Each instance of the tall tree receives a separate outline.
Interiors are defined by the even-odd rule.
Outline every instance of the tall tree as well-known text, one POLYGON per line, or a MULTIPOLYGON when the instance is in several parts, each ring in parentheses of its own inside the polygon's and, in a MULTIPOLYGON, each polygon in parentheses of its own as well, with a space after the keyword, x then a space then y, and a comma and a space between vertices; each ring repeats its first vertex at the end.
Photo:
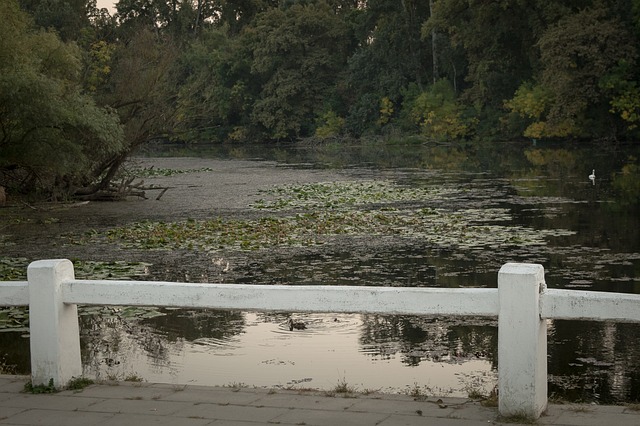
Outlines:
POLYGON ((157 35, 170 35, 175 42, 187 40, 197 33, 197 26, 202 26, 207 17, 206 13, 211 11, 209 3, 202 0, 198 3, 193 0, 119 0, 116 6, 118 20, 120 24, 120 31, 129 38, 142 28, 150 29, 157 35))
POLYGON ((34 28, 28 16, 20 10, 16 0, 6 0, 0 3, 0 13, 3 17, 3 24, 0 28, 0 184, 16 191, 30 191, 39 190, 51 195, 64 191, 72 194, 75 188, 85 185, 94 178, 96 162, 120 151, 123 146, 123 132, 116 114, 111 108, 99 107, 90 96, 84 92, 81 83, 81 55, 76 45, 62 42, 54 32, 44 32, 34 28))
POLYGON ((540 58, 542 68, 536 84, 527 83, 520 88, 513 100, 507 104, 511 109, 534 120, 525 131, 525 135, 533 137, 602 136, 611 129, 602 127, 606 122, 609 115, 611 94, 606 92, 609 87, 602 83, 623 64, 635 63, 637 54, 634 40, 620 20, 603 8, 587 9, 567 16, 548 28, 539 40, 540 58))
POLYGON ((245 45, 242 38, 229 36, 224 28, 220 29, 209 28, 203 31, 200 35, 180 57, 175 75, 178 89, 176 100, 175 137, 184 140, 200 140, 223 141, 228 139, 245 141, 251 133, 250 112, 255 96, 260 91, 259 80, 250 74, 251 60, 251 48, 245 45))
POLYGON ((91 194, 107 188, 127 158, 143 144, 152 138, 161 136, 168 131, 167 127, 172 121, 173 112, 169 100, 175 95, 169 82, 170 71, 176 57, 176 50, 173 43, 161 40, 149 30, 142 28, 127 43, 118 45, 111 60, 110 71, 108 76, 97 89, 96 96, 100 103, 117 112, 124 130, 124 138, 120 149, 103 158, 96 165, 96 183, 85 189, 84 194, 91 194))
POLYGON ((346 64, 349 42, 346 25, 328 4, 323 1, 309 4, 295 4, 286 8, 271 9, 258 16, 255 27, 249 35, 254 39, 252 73, 264 82, 260 93, 253 107, 252 119, 255 124, 263 127, 269 137, 276 139, 309 135, 313 132, 315 120, 323 111, 325 98, 336 85, 339 74, 346 64))
POLYGON ((357 136, 375 129, 380 115, 379 106, 383 98, 387 98, 393 105, 401 105, 404 89, 411 83, 416 83, 420 86, 430 80, 429 45, 421 39, 421 24, 428 17, 429 3, 411 0, 399 2, 395 0, 371 0, 365 3, 366 7, 357 9, 351 15, 352 26, 357 38, 358 44, 357 48, 349 58, 345 91, 350 108, 347 124, 349 131, 357 136))
POLYGON ((532 61, 535 57, 531 55, 535 36, 533 32, 539 18, 539 10, 535 2, 523 2, 519 0, 490 1, 468 0, 438 0, 433 3, 433 12, 425 28, 429 31, 437 31, 447 34, 452 46, 464 50, 465 64, 459 64, 458 69, 466 68, 466 86, 465 97, 468 103, 483 107, 500 108, 504 99, 511 96, 520 83, 531 76, 532 61))
POLYGON ((20 0, 21 7, 32 16, 36 25, 46 29, 52 29, 56 30, 61 38, 65 41, 77 40, 80 36, 82 30, 89 26, 89 20, 87 12, 90 7, 95 5, 95 0, 20 0))

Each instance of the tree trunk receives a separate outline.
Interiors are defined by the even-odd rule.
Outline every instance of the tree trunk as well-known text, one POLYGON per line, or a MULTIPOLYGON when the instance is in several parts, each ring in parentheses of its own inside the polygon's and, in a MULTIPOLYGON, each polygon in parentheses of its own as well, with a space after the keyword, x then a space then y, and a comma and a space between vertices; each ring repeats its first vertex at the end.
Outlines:
MULTIPOLYGON (((434 83, 438 80, 439 76, 438 62, 437 51, 437 33, 434 28, 431 33, 432 49, 432 59, 433 81, 434 83)), ((429 0, 430 15, 433 16, 433 12, 434 0, 429 0)))

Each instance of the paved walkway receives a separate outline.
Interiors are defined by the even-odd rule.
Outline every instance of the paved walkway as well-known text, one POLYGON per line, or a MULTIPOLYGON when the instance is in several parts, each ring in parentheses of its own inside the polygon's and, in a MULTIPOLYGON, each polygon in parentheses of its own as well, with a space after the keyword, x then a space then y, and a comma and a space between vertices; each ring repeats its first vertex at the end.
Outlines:
MULTIPOLYGON (((27 380, 24 376, 0 376, 0 425, 121 426, 169 425, 173 426, 226 425, 230 426, 289 425, 347 426, 352 425, 415 425, 460 426, 501 424, 496 408, 484 407, 480 403, 464 399, 447 398, 416 401, 409 396, 381 394, 363 395, 329 395, 323 392, 296 391, 161 384, 118 382, 90 386, 80 391, 65 391, 54 394, 35 395, 21 392, 27 380)), ((564 425, 587 426, 593 425, 640 426, 640 411, 621 406, 567 405, 552 405, 545 416, 541 417, 535 425, 564 425)))

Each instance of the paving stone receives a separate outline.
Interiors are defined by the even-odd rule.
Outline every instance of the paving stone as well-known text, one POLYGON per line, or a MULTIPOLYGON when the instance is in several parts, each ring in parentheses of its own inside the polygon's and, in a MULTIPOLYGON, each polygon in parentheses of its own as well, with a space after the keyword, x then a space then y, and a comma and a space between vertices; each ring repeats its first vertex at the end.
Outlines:
POLYGON ((23 411, 25 411, 25 409, 20 407, 10 407, 2 405, 0 405, 0 421, 9 419, 10 417, 15 415, 23 411))
POLYGON ((12 416, 6 420, 0 421, 0 425, 8 424, 38 426, 92 426, 97 425, 114 416, 114 413, 94 413, 82 411, 70 411, 50 410, 32 409, 24 411, 12 416))
POLYGON ((145 426, 149 425, 162 426, 202 426, 212 424, 212 419, 184 418, 178 418, 170 416, 140 415, 141 414, 117 414, 103 423, 99 426, 145 426))
POLYGON ((5 392, 0 392, 0 404, 1 404, 5 401, 15 398, 18 394, 14 392, 13 393, 5 392))
POLYGON ((239 405, 196 404, 172 414, 175 417, 185 417, 230 420, 248 421, 266 423, 291 410, 284 408, 258 407, 239 405))
POLYGON ((483 426, 499 424, 493 421, 481 420, 466 420, 462 421, 458 419, 439 418, 416 416, 410 416, 393 414, 376 426, 462 426, 460 425, 469 426, 483 426))
POLYGON ((447 405, 445 408, 440 408, 437 404, 430 402, 426 402, 407 400, 388 400, 384 399, 376 400, 371 399, 369 400, 359 400, 348 410, 393 414, 400 414, 415 415, 418 410, 433 417, 447 417, 453 412, 453 408, 447 405))
POLYGON ((457 419, 480 420, 485 420, 485 421, 498 418, 498 411, 497 407, 485 407, 478 403, 469 402, 471 403, 467 403, 458 405, 452 405, 452 412, 446 417, 457 419))
POLYGON ((312 426, 352 426, 377 425, 390 416, 389 414, 381 413, 352 412, 346 410, 342 412, 336 411, 301 409, 293 409, 274 419, 273 422, 312 426))
POLYGON ((261 405, 271 407, 275 407, 301 409, 317 409, 321 408, 326 410, 343 411, 350 408, 357 403, 357 399, 353 398, 329 397, 321 395, 286 393, 276 393, 274 394, 266 395, 254 402, 252 405, 261 405))
POLYGON ((165 401, 133 399, 112 399, 105 399, 100 402, 89 406, 84 409, 86 411, 120 413, 130 413, 156 415, 169 415, 193 405, 187 402, 165 401))
POLYGON ((636 426, 640 425, 640 414, 635 415, 622 413, 608 412, 601 413, 595 409, 591 411, 576 412, 564 411, 556 420, 558 425, 569 426, 601 426, 605 424, 619 426, 636 426))
POLYGON ((22 392, 26 383, 27 383, 29 379, 22 376, 1 376, 0 383, 0 393, 13 393, 22 392))
POLYGON ((227 404, 231 403, 238 404, 251 404, 259 400, 264 396, 260 393, 248 392, 242 390, 234 392, 227 388, 208 388, 199 386, 195 387, 188 386, 182 390, 177 390, 172 393, 160 398, 160 400, 175 401, 189 401, 195 403, 206 403, 227 404))
MULTIPOLYGON (((359 395, 355 398, 330 397, 320 392, 316 393, 280 390, 275 392, 264 389, 240 389, 162 384, 138 384, 124 383, 119 386, 93 385, 80 392, 67 391, 51 395, 37 395, 21 393, 25 380, 4 376, 0 377, 0 409, 0 425, 121 426, 171 425, 200 426, 254 426, 267 424, 322 426, 366 426, 376 424, 383 426, 411 426, 415 425, 456 426, 504 425, 506 420, 498 417, 496 408, 486 407, 466 399, 442 398, 446 408, 439 408, 436 399, 416 401, 405 395, 359 395)), ((640 412, 623 406, 573 405, 550 405, 547 411, 535 424, 547 426, 593 426, 597 425, 640 426, 640 412)))
POLYGON ((76 398, 68 396, 62 396, 58 394, 26 394, 19 394, 10 400, 3 402, 1 406, 32 408, 36 407, 40 409, 65 410, 71 411, 76 410, 83 409, 91 405, 103 400, 99 398, 76 398))
POLYGON ((79 392, 67 391, 60 393, 62 395, 74 395, 80 397, 94 397, 107 399, 111 398, 116 399, 133 399, 154 400, 164 398, 174 393, 174 390, 167 388, 156 388, 145 385, 125 385, 92 385, 79 392))

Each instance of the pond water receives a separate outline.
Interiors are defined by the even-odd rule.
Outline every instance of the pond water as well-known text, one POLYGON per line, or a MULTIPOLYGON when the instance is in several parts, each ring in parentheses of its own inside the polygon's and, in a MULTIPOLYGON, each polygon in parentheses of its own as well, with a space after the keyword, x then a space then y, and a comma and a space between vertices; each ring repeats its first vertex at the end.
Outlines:
MULTIPOLYGON (((252 251, 230 250, 213 262, 242 264, 242 271, 227 275, 226 283, 305 284, 453 287, 496 287, 499 267, 508 261, 542 263, 549 288, 583 289, 640 294, 640 145, 596 145, 508 143, 474 145, 465 147, 373 143, 357 145, 285 146, 201 146, 196 149, 161 145, 149 149, 145 157, 197 156, 203 158, 268 161, 275 167, 293 170, 332 170, 340 172, 341 183, 281 186, 253 205, 254 211, 277 218, 299 216, 288 221, 290 246, 253 247, 252 251), (298 217, 320 211, 312 225, 332 227, 319 241, 309 244, 300 228, 309 225, 298 217), (595 179, 588 178, 595 168, 595 179)), ((464 318, 328 314, 226 312, 203 310, 110 308, 90 307, 80 310, 85 374, 91 377, 121 379, 135 377, 154 382, 330 389, 344 383, 357 389, 465 396, 472 390, 489 393, 497 381, 497 320, 464 318), (292 317, 305 323, 306 330, 290 330, 286 322, 292 317)), ((571 401, 624 402, 640 401, 640 325, 571 321, 549 321, 549 395, 571 401)), ((4 363, 22 372, 28 368, 28 341, 22 328, 0 333, 0 348, 5 354, 4 363)), ((170 270, 153 275, 152 279, 175 280, 170 270)))

